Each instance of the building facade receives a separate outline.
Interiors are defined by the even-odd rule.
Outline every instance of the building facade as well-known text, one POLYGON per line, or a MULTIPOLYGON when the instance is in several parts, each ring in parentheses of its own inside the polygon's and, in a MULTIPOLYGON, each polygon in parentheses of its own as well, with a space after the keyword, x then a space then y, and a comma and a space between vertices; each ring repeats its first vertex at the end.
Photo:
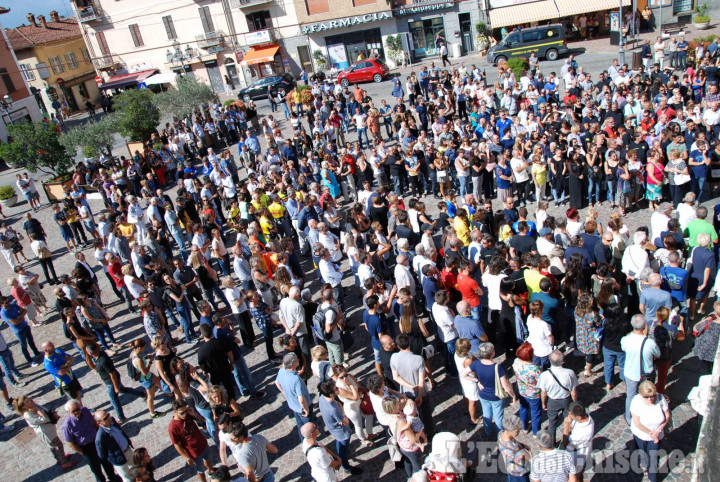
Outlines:
MULTIPOLYGON (((16 57, 9 42, 4 29, 0 26, 0 73, 0 98, 9 95, 10 104, 0 106, 0 141, 7 142, 8 138, 8 126, 19 123, 36 122, 43 120, 43 114, 35 97, 30 91, 24 80, 16 57)), ((0 8, 0 14, 8 11, 0 8)))
POLYGON ((70 112, 74 112, 85 109, 85 105, 88 100, 96 105, 100 99, 100 93, 95 79, 96 73, 76 19, 72 18, 60 18, 57 12, 52 11, 48 20, 43 16, 36 17, 32 14, 27 15, 29 24, 6 30, 6 34, 17 57, 23 78, 33 92, 37 92, 47 113, 56 111, 50 107, 56 100, 60 103, 65 101, 70 112))

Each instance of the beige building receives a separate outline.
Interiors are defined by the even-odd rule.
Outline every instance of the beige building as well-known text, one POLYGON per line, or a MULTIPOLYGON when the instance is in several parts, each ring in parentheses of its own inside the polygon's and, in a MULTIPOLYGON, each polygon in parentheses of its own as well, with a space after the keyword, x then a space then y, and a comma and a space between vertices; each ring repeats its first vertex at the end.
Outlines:
POLYGON ((299 35, 292 1, 274 0, 172 0, 150 3, 139 0, 71 0, 91 58, 103 81, 101 89, 110 90, 121 88, 174 82, 175 75, 181 73, 192 74, 212 86, 215 91, 223 91, 229 81, 235 89, 257 78, 287 71, 300 70, 291 54, 284 49, 283 40, 299 35))
POLYGON ((95 78, 96 74, 78 24, 74 18, 61 18, 54 10, 48 19, 41 15, 37 17, 30 13, 26 16, 29 24, 6 30, 6 34, 18 60, 21 73, 27 84, 38 92, 47 111, 52 112, 57 111, 52 106, 55 101, 61 103, 66 102, 69 112, 84 110, 88 99, 99 109, 100 94, 95 78))

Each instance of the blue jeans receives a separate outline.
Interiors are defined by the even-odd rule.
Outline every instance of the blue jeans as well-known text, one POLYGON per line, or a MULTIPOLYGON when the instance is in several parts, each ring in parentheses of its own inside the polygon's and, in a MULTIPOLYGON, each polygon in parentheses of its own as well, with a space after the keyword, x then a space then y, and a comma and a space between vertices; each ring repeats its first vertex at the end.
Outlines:
POLYGON ((11 351, 8 347, 5 350, 0 352, 0 366, 2 366, 2 369, 11 383, 15 384, 20 376, 20 374, 15 366, 14 359, 11 351))
POLYGON ((234 362, 233 376, 240 390, 241 396, 253 395, 257 392, 250 372, 243 357, 237 357, 234 362))
POLYGON ((468 193, 470 192, 469 189, 469 180, 470 180, 469 176, 458 176, 457 180, 458 178, 460 196, 463 197, 468 193))
POLYGON ((616 180, 607 180, 607 196, 608 200, 613 204, 618 204, 618 197, 620 193, 617 188, 617 184, 616 180))
POLYGON ((507 482, 529 482, 529 474, 527 474, 520 476, 516 476, 508 474, 507 477, 507 482))
POLYGON ((625 420, 629 427, 631 425, 631 421, 630 406, 633 398, 638 392, 638 387, 640 382, 635 380, 625 379, 626 389, 625 415, 625 420))
POLYGON ((657 476, 659 457, 658 453, 660 444, 649 441, 645 441, 640 439, 636 436, 633 437, 640 452, 640 466, 644 469, 648 471, 648 477, 651 482, 657 482, 658 478, 657 476))
POLYGON ((526 398, 521 395, 519 398, 520 405, 518 414, 523 423, 523 429, 527 431, 528 423, 528 415, 531 415, 532 429, 533 435, 537 435, 538 430, 540 429, 542 412, 541 405, 541 401, 540 397, 536 398, 526 398))
POLYGON ((167 319, 171 320, 175 328, 180 327, 181 325, 174 313, 171 309, 167 309, 166 308, 165 313, 167 319))
POLYGON ((206 422, 206 426, 208 433, 215 442, 219 445, 217 434, 217 428, 214 421, 212 411, 209 409, 201 409, 195 406, 195 410, 205 418, 206 422))
POLYGON ((494 432, 500 433, 503 429, 504 407, 504 400, 491 401, 480 398, 480 402, 482 407, 483 417, 483 424, 485 428, 485 432, 487 436, 492 436, 494 432), (493 425, 493 420, 494 422, 494 428, 493 425))
POLYGON ((532 363, 538 366, 541 370, 545 370, 549 368, 549 356, 539 357, 538 357, 534 355, 533 358, 532 363))
POLYGON ((229 276, 230 274, 229 267, 230 269, 229 258, 229 257, 226 253, 225 257, 221 257, 217 258, 218 263, 222 272, 223 276, 229 276))
POLYGON ((106 350, 110 350, 106 340, 106 336, 113 344, 117 343, 113 335, 109 324, 104 324, 102 329, 98 330, 92 330, 97 335, 101 345, 106 350))
POLYGON ((595 193, 595 202, 598 203, 600 202, 600 183, 588 177, 588 198, 589 202, 593 202, 592 200, 593 194, 593 190, 595 193))
POLYGON ((478 305, 477 307, 471 307, 471 317, 478 322, 481 322, 482 305, 478 305))
POLYGON ((32 362, 33 360, 29 353, 28 346, 32 349, 35 357, 41 356, 42 354, 37 348, 33 337, 31 329, 29 325, 14 333, 20 343, 23 355, 28 363, 32 362))
POLYGON ((702 202, 703 193, 703 189, 705 182, 705 177, 693 177, 691 187, 692 185, 692 191, 696 193, 698 203, 702 202))
POLYGON ((305 417, 300 413, 292 411, 294 415, 296 422, 299 436, 303 441, 304 439, 300 430, 303 425, 309 422, 315 422, 315 417, 313 412, 311 408, 309 417, 305 417))
POLYGON ((183 260, 187 260, 188 252, 185 247, 186 243, 186 238, 184 232, 181 230, 174 230, 174 229, 170 231, 172 236, 178 245, 181 256, 183 260))
POLYGON ((455 343, 457 339, 453 340, 445 343, 446 349, 446 367, 448 374, 458 376, 457 367, 454 360, 455 348, 455 343))
POLYGON ((181 323, 185 336, 185 340, 187 343, 191 343, 192 339, 190 339, 198 337, 192 325, 191 316, 191 310, 189 302, 185 296, 181 305, 177 307, 177 313, 180 318, 181 323))
POLYGON ((285 120, 287 120, 291 118, 291 113, 286 101, 284 101, 280 103, 283 107, 284 114, 285 118, 285 120))
MULTIPOLYGON (((126 418, 123 411, 121 403, 120 404, 119 394, 116 393, 112 384, 105 384, 106 388, 110 401, 110 402, 118 417, 122 419, 126 418)), ((120 383, 120 393, 130 394, 134 395, 138 397, 145 397, 145 390, 130 388, 124 386, 120 383)))
POLYGON ((624 380, 624 376, 625 352, 619 352, 608 349, 603 346, 602 348, 604 363, 604 377, 606 385, 611 385, 613 379, 614 367, 616 360, 619 367, 619 371, 620 381, 624 380))
POLYGON ((350 439, 340 441, 342 440, 336 440, 336 448, 338 456, 341 458, 342 463, 342 467, 347 470, 350 470, 350 466, 348 458, 350 439))
POLYGON ((362 127, 357 129, 358 137, 358 141, 361 149, 364 149, 363 144, 363 135, 365 138, 365 140, 368 146, 369 147, 370 147, 370 143, 366 127, 362 127))
POLYGON ((558 195, 558 191, 557 189, 553 187, 552 190, 553 199, 555 204, 561 203, 565 201, 565 197, 566 193, 565 194, 564 188, 560 193, 560 195, 558 195))

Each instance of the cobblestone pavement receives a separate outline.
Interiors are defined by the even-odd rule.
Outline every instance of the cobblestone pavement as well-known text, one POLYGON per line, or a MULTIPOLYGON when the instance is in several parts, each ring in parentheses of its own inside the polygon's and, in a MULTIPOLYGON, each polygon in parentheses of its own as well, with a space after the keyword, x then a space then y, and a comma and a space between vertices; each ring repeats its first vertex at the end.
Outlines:
MULTIPOLYGON (((281 455, 270 459, 278 480, 309 480, 309 469, 300 448, 294 420, 288 412, 283 398, 273 383, 277 368, 265 360, 263 341, 259 340, 254 351, 245 356, 258 386, 269 393, 263 401, 243 400, 242 405, 250 430, 263 435, 279 447, 281 455)), ((588 470, 589 479, 600 481, 641 480, 641 476, 628 476, 627 457, 619 451, 633 448, 632 436, 622 417, 624 402, 624 383, 607 393, 604 389, 601 364, 594 369, 601 374, 589 380, 581 380, 579 391, 581 401, 588 407, 595 423, 594 459, 600 464, 588 470)), ((664 449, 680 451, 670 454, 674 465, 681 464, 665 480, 689 481, 699 424, 697 416, 686 401, 687 395, 698 379, 691 351, 692 340, 676 344, 676 361, 670 373, 668 393, 671 399, 672 428, 664 443, 664 449)), ((61 473, 46 447, 41 444, 24 422, 3 409, 15 431, 0 436, 0 449, 3 454, 2 471, 5 480, 45 481, 52 479, 65 481, 93 479, 85 463, 67 473, 61 473)), ((438 387, 432 392, 437 430, 456 432, 465 444, 465 456, 478 465, 478 480, 504 480, 504 476, 498 474, 497 454, 484 458, 486 446, 482 443, 479 426, 471 425, 461 397, 458 381, 446 379, 438 356, 431 361, 438 387)), ((167 432, 170 415, 152 421, 148 416, 144 400, 122 396, 128 423, 124 426, 135 446, 148 448, 157 468, 156 478, 163 481, 192 479, 193 474, 171 446, 167 432)), ((50 377, 41 366, 32 368, 24 362, 14 336, 4 324, 1 329, 28 384, 24 389, 9 388, 11 397, 24 393, 53 408, 60 408, 64 400, 59 398, 50 377)), ((366 472, 356 480, 404 480, 404 471, 395 469, 388 460, 382 439, 376 448, 363 448, 353 436, 350 458, 366 472)), ((99 276, 105 302, 110 304, 111 323, 117 339, 125 344, 144 334, 141 320, 125 311, 124 304, 116 303, 104 276, 99 276)), ((84 403, 92 409, 111 409, 107 395, 99 377, 78 360, 74 368, 84 387, 84 403)), ((361 327, 354 330, 356 343, 348 359, 351 372, 363 379, 373 371, 367 332, 361 327)), ((75 260, 66 253, 46 203, 37 215, 49 233, 58 273, 69 273, 75 260)), ((58 316, 54 314, 46 319, 47 325, 33 330, 37 345, 49 339, 69 353, 76 352, 63 336, 58 316)), ((649 211, 640 210, 628 214, 625 221, 631 230, 649 224, 649 211)), ((18 206, 4 210, 9 222, 19 229, 21 218, 29 208, 24 201, 18 206)), ((124 348, 113 357, 124 383, 130 387, 136 384, 126 376, 124 365, 130 352, 124 348)), ((358 298, 348 299, 350 326, 358 328, 361 321, 358 298)), ((388 83, 368 85, 373 97, 389 99, 388 83)), ((196 348, 181 344, 178 354, 192 362, 196 361, 196 348)), ((162 411, 170 411, 170 399, 159 394, 155 404, 162 411)), ((13 184, 16 169, 0 173, 0 183, 13 184)), ((568 356, 568 365, 580 373, 583 360, 568 356)), ((608 202, 599 207, 600 219, 604 224, 610 211, 608 202)), ((532 438, 522 434, 520 440, 538 450, 532 438)), ((102 210, 102 202, 95 200, 90 202, 96 214, 102 210)), ((28 264, 31 271, 41 273, 40 265, 33 261, 28 264)), ((10 277, 11 272, 5 262, 0 261, 3 273, 10 277)), ((319 286, 312 276, 313 281, 310 287, 315 294, 319 286)), ((550 207, 550 214, 561 215, 561 209, 550 207)), ((53 297, 47 285, 43 290, 50 301, 53 297)), ((348 272, 344 284, 352 285, 352 277, 348 272)), ((261 114, 267 114, 268 108, 260 102, 261 114)), ((316 394, 315 383, 311 381, 310 392, 316 394)), ((507 413, 515 413, 518 406, 512 406, 507 413)), ((305 260, 304 267, 310 271, 311 265, 305 260)), ((321 441, 332 445, 329 436, 321 441)), ((425 204, 433 208, 432 198, 425 204)), ((349 139, 354 140, 356 135, 350 132, 349 139)), ((602 54, 611 58, 612 54, 606 51, 602 54)))

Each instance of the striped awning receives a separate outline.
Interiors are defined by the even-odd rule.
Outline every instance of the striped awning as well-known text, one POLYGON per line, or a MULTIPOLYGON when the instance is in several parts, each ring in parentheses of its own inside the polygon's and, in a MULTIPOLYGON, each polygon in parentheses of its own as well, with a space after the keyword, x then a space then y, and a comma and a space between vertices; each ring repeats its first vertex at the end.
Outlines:
MULTIPOLYGON (((584 0, 580 1, 576 0, 555 0, 559 13, 559 17, 564 17, 571 16, 603 10, 617 10, 619 5, 618 0, 584 0)), ((632 0, 623 0, 623 6, 629 6, 632 4, 632 0)))
MULTIPOLYGON (((543 0, 530 3, 526 3, 505 7, 492 9, 489 11, 490 23, 492 28, 498 28, 511 25, 516 25, 541 21, 551 19, 559 18, 559 14, 554 0, 543 0)), ((583 4, 583 1, 573 0, 578 3, 583 4)))

